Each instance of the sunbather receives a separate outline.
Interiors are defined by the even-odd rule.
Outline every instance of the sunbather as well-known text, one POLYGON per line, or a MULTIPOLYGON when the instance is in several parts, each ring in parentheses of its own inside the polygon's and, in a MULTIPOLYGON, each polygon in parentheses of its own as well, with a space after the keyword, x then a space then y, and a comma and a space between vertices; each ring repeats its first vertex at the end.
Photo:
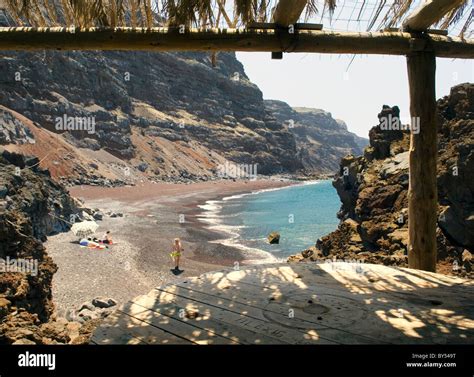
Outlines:
POLYGON ((110 231, 107 231, 104 235, 101 242, 105 244, 111 244, 113 243, 111 233, 110 231))

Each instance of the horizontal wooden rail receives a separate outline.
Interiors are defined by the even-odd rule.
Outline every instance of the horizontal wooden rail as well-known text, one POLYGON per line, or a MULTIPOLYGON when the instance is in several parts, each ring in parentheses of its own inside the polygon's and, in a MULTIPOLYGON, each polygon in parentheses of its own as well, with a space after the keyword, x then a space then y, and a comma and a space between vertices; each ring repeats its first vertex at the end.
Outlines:
POLYGON ((98 28, 80 29, 57 27, 36 28, 20 27, 2 27, 0 31, 0 50, 133 50, 162 51, 252 51, 273 52, 277 51, 292 52, 350 54, 406 55, 415 51, 433 51, 437 57, 465 58, 470 59, 474 58, 474 39, 467 40, 439 35, 421 36, 404 32, 332 32, 308 30, 300 30, 293 34, 272 30, 216 29, 189 29, 185 30, 162 28, 147 29, 143 28, 98 28))

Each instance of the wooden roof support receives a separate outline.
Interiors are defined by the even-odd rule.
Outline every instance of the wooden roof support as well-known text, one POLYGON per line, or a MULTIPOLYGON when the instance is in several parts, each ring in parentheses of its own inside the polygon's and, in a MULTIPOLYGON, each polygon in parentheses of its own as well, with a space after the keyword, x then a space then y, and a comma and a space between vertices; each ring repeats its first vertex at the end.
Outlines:
POLYGON ((410 108, 412 123, 409 157, 408 223, 409 230, 408 253, 408 263, 410 268, 420 269, 434 272, 436 268, 437 256, 437 247, 436 232, 438 201, 437 190, 437 135, 436 110, 435 77, 436 57, 434 52, 424 51, 413 53, 407 56, 407 60, 410 95, 410 108))
POLYGON ((297 22, 307 4, 307 0, 280 0, 276 6, 272 17, 272 21, 281 27, 286 28, 291 25, 297 22))
POLYGON ((424 31, 440 20, 450 11, 458 6, 466 0, 427 0, 414 10, 412 14, 408 16, 403 23, 403 29, 406 31, 424 31))
POLYGON ((157 28, 150 29, 140 28, 109 28, 101 29, 93 28, 82 30, 59 27, 45 28, 0 28, 0 50, 124 50, 169 51, 253 51, 270 52, 281 51, 347 54, 375 54, 406 55, 414 51, 422 51, 429 48, 439 57, 463 58, 474 59, 474 40, 463 40, 459 38, 436 35, 425 36, 424 38, 414 38, 410 33, 370 32, 351 33, 347 32, 330 32, 306 30, 297 31, 297 38, 288 40, 291 45, 282 45, 282 40, 274 30, 213 29, 207 30, 191 29, 182 34, 177 29, 157 28))
MULTIPOLYGON (((307 4, 307 0, 279 0, 273 12, 272 19, 277 28, 277 32, 282 40, 282 44, 291 45, 290 38, 293 36, 288 33, 289 27, 295 24, 298 20, 307 4)), ((283 52, 280 50, 276 50, 272 52, 272 59, 283 59, 283 52)), ((291 33, 294 34, 294 28, 291 33)))
POLYGON ((222 4, 222 0, 217 0, 217 3, 219 7, 220 11, 224 17, 229 28, 234 27, 236 27, 235 26, 228 15, 226 11, 223 2, 222 4))

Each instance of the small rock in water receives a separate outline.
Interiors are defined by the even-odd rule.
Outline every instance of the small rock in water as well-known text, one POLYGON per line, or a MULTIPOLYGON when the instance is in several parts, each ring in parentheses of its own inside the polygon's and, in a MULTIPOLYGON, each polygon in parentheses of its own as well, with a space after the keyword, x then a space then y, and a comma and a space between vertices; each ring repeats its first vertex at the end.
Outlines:
POLYGON ((268 235, 268 240, 270 244, 279 244, 280 238, 280 234, 277 232, 273 232, 268 235))

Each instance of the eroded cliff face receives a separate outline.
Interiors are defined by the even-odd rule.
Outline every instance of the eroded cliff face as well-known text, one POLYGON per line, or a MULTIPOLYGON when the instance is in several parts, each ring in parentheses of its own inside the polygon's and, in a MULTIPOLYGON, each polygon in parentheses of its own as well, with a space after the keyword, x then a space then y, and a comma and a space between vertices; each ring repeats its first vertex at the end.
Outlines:
POLYGON ((58 117, 80 117, 94 120, 94 127, 81 132, 71 131, 62 134, 68 141, 77 147, 98 151, 102 150, 129 163, 131 167, 152 176, 166 177, 193 176, 211 176, 216 166, 227 159, 241 164, 258 164, 261 175, 295 171, 302 167, 297 157, 295 140, 285 126, 277 121, 265 109, 261 91, 247 77, 240 62, 230 53, 219 53, 216 67, 212 67, 208 55, 203 53, 92 52, 47 52, 41 53, 8 53, 0 64, 4 79, 0 99, 2 105, 17 112, 49 131, 62 133, 57 124, 58 117))
POLYGON ((64 187, 52 180, 48 171, 40 168, 36 157, 27 157, 5 151, 0 156, 0 344, 16 343, 21 344, 42 343, 40 344, 67 343, 74 337, 77 342, 86 341, 87 337, 80 334, 80 325, 62 320, 56 321, 54 317, 54 305, 52 299, 52 280, 57 267, 47 253, 42 243, 49 234, 64 231, 70 228, 70 216, 82 213, 80 204, 71 198, 64 187))
POLYGON ((348 131, 347 126, 343 121, 334 119, 330 113, 320 109, 302 108, 293 108, 284 102, 272 100, 265 100, 265 106, 268 112, 274 115, 278 121, 288 126, 288 130, 293 134, 297 145, 298 157, 303 166, 303 170, 308 173, 314 172, 330 174, 338 170, 340 159, 349 154, 361 155, 365 146, 368 144, 368 140, 360 137, 348 131))
POLYGON ((0 143, 17 152, 35 154, 41 158, 43 167, 50 169, 52 175, 75 184, 89 183, 111 185, 147 178, 174 181, 215 179, 218 168, 228 161, 240 164, 257 164, 259 174, 295 173, 303 171, 316 174, 336 171, 339 158, 348 152, 359 153, 363 141, 348 132, 343 123, 332 119, 330 115, 320 110, 292 109, 286 104, 274 101, 264 102, 261 91, 248 79, 242 66, 233 53, 218 53, 216 67, 212 66, 209 55, 204 53, 90 52, 66 52, 47 51, 39 53, 23 52, 5 53, 0 65, 2 71, 0 124, 9 131, 0 131, 0 143), (288 117, 295 120, 294 128, 288 126, 288 117), (70 120, 77 130, 67 129, 70 120), (55 148, 63 152, 46 155, 55 148), (73 121, 80 118, 82 124, 73 121))
MULTIPOLYGON (((366 148, 363 156, 357 157, 350 155, 342 158, 339 172, 333 184, 337 191, 342 203, 338 216, 342 220, 336 231, 318 240, 314 248, 305 251, 302 256, 295 256, 292 260, 329 258, 357 259, 375 263, 394 264, 407 267, 408 215, 407 191, 409 182, 408 170, 409 130, 383 130, 380 126, 386 119, 396 117, 399 112, 397 107, 384 106, 379 116, 380 123, 370 131, 370 145, 366 148)), ((452 88, 450 95, 438 100, 438 132, 439 136, 438 185, 439 214, 438 221, 438 271, 471 276, 472 269, 471 254, 474 250, 474 84, 463 84, 452 88)))

